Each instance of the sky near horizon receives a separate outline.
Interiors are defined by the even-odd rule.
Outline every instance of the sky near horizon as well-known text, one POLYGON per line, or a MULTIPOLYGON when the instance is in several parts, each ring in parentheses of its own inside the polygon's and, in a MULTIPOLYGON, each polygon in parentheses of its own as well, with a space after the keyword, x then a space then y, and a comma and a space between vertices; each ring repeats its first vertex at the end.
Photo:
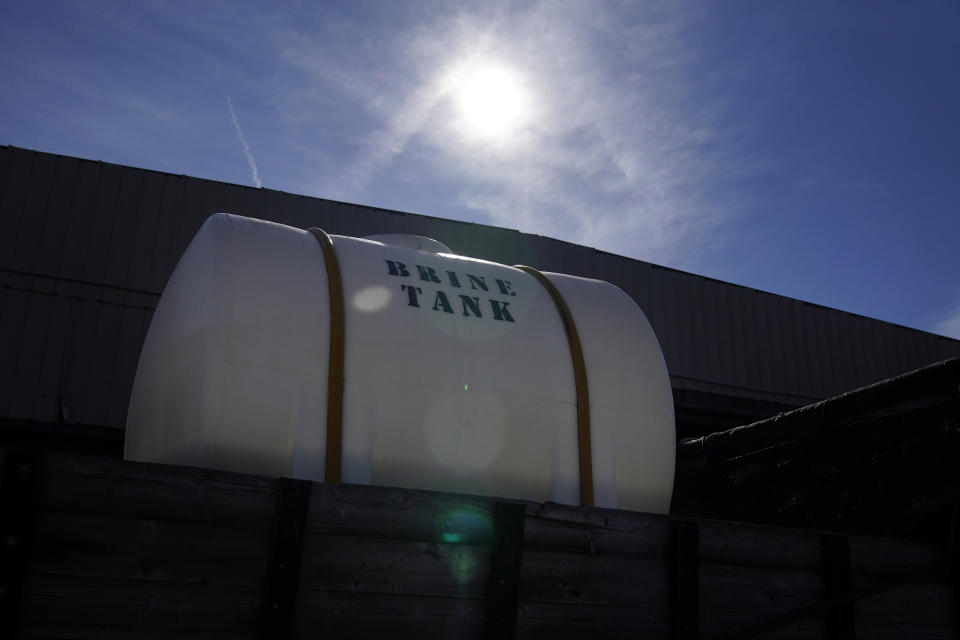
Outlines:
POLYGON ((797 1, 485 2, 332 2, 6 1, 0 26, 0 143, 21 147, 368 205, 519 229, 960 339, 960 3, 948 0, 845 2, 797 1))

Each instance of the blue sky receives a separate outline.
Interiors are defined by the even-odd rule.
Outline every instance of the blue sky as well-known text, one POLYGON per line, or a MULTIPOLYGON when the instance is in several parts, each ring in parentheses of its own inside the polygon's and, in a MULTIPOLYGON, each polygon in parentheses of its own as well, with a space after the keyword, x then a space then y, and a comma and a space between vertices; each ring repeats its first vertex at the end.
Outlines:
POLYGON ((8 2, 0 22, 0 143, 370 205, 492 224, 545 235, 897 323, 960 337, 960 2, 787 2, 289 2, 8 2))

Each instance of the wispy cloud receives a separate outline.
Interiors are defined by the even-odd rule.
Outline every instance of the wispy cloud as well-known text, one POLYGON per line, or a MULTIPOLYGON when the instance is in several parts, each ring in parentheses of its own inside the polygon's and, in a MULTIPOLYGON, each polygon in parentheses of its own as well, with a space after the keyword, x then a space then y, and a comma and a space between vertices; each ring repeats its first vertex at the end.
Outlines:
POLYGON ((228 94, 227 98, 228 110, 239 141, 244 154, 250 167, 252 180, 257 188, 262 187, 262 183, 260 179, 258 167, 249 145, 245 137, 235 111, 231 97, 228 94))
MULTIPOLYGON (((652 3, 598 13, 589 3, 539 4, 436 15, 431 21, 395 29, 390 36, 351 34, 359 39, 347 53, 333 51, 322 36, 284 34, 285 58, 306 72, 320 92, 350 97, 368 132, 350 141, 353 151, 347 162, 317 177, 311 191, 334 198, 365 202, 376 198, 380 183, 422 179, 435 184, 461 185, 453 192, 436 191, 436 209, 425 213, 487 219, 493 223, 673 265, 692 265, 704 247, 721 241, 720 228, 738 210, 738 203, 712 198, 714 184, 745 170, 724 153, 729 141, 716 125, 720 109, 698 99, 691 69, 696 54, 689 33, 697 19, 690 9, 652 3), (526 117, 508 139, 488 140, 469 135, 459 117, 455 96, 459 80, 470 68, 494 63, 514 70, 530 100, 526 117)), ((411 208, 395 200, 383 206, 411 208)))
POLYGON ((232 182, 260 183, 260 163, 271 186, 293 192, 521 229, 819 302, 848 301, 852 311, 957 333, 950 316, 937 317, 950 278, 932 276, 956 271, 949 241, 960 220, 950 208, 958 189, 949 179, 956 119, 948 58, 958 17, 948 10, 913 11, 893 3, 863 21, 844 11, 827 16, 807 3, 730 13, 722 3, 657 0, 492 0, 485 2, 300 3, 295 10, 250 2, 185 4, 143 0, 126 12, 104 3, 60 3, 53 14, 44 3, 17 3, 1 20, 0 142, 232 182), (488 63, 510 68, 526 93, 528 110, 507 139, 483 139, 465 128, 455 88, 467 69, 488 63), (903 283, 923 279, 926 287, 901 286, 890 296, 869 296, 876 274, 893 270, 903 283), (890 92, 911 96, 909 101, 884 100, 890 92), (237 139, 249 167, 237 161, 237 139), (904 55, 889 59, 892 41, 904 55))
POLYGON ((256 187, 262 187, 262 183, 259 176, 259 170, 256 162, 239 121, 231 96, 224 86, 222 66, 218 60, 214 59, 212 61, 217 78, 218 83, 226 98, 228 108, 228 112, 243 153, 246 158, 251 171, 251 178, 256 187))

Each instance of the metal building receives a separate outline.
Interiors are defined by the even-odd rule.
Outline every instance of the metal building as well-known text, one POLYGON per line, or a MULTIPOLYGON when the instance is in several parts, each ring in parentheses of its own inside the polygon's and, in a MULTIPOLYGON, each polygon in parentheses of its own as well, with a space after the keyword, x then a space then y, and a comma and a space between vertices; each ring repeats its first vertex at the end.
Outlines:
POLYGON ((361 236, 379 233, 411 233, 438 238, 457 254, 611 281, 632 296, 648 316, 662 344, 674 392, 679 437, 698 435, 756 420, 960 354, 960 341, 543 237, 500 228, 374 208, 9 147, 0 149, 0 446, 27 446, 118 454, 126 410, 140 348, 161 290, 189 241, 209 214, 224 211, 305 228, 315 225, 335 234, 361 236))

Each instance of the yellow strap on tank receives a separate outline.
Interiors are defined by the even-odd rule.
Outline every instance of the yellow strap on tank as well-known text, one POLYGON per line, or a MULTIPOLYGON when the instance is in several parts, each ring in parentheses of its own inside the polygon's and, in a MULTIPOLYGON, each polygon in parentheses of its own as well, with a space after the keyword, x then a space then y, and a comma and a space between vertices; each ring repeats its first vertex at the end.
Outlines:
POLYGON ((330 301, 330 331, 325 458, 324 482, 339 482, 341 477, 342 429, 344 377, 344 345, 345 339, 344 302, 341 272, 332 241, 328 234, 316 227, 307 229, 319 242, 324 258, 326 268, 330 301))
POLYGON ((561 317, 568 340, 573 367, 577 405, 577 417, 580 487, 580 502, 582 506, 594 506, 589 395, 585 362, 579 336, 570 310, 558 289, 543 273, 532 267, 517 265, 517 268, 535 277, 550 295, 561 317))

